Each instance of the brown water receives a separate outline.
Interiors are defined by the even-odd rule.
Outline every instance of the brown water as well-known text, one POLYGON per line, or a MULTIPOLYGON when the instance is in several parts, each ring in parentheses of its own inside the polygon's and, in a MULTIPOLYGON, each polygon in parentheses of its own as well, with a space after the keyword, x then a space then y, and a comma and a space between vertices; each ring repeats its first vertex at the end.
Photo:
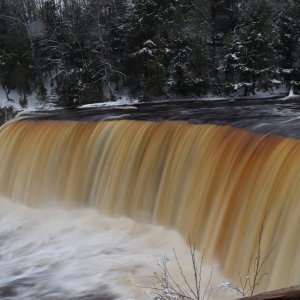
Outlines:
POLYGON ((271 135, 262 135, 226 126, 196 125, 180 121, 153 122, 149 121, 104 121, 100 122, 66 121, 24 121, 8 124, 0 130, 0 195, 19 201, 34 207, 58 203, 68 207, 92 207, 107 215, 114 216, 127 216, 139 222, 159 224, 179 231, 186 239, 190 236, 200 249, 206 249, 206 255, 217 260, 227 277, 237 282, 240 273, 244 279, 252 255, 257 251, 260 230, 266 215, 261 246, 261 257, 265 257, 274 246, 273 251, 263 267, 267 273, 260 285, 260 290, 273 289, 299 284, 300 246, 299 232, 300 226, 299 198, 300 194, 300 144, 298 140, 271 135))

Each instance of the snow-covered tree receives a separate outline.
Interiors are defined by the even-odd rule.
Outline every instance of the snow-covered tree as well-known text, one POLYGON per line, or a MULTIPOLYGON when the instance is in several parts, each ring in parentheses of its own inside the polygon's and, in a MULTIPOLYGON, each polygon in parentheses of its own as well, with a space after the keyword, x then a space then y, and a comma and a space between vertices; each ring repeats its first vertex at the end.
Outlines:
POLYGON ((278 74, 276 44, 278 37, 278 28, 274 22, 272 5, 267 1, 257 1, 256 3, 250 2, 245 3, 241 8, 241 16, 238 24, 229 38, 225 49, 224 60, 222 69, 225 77, 225 91, 230 92, 237 91, 243 89, 244 95, 255 94, 256 89, 262 89, 266 90, 273 87, 274 84, 278 84, 278 74))
POLYGON ((279 29, 279 37, 277 45, 277 50, 279 57, 279 63, 281 74, 285 82, 291 90, 295 87, 299 89, 300 87, 300 1, 289 0, 282 3, 283 2, 276 3, 276 8, 277 10, 275 19, 279 29))
POLYGON ((224 90, 229 93, 239 90, 247 94, 253 93, 258 89, 268 89, 285 81, 288 86, 298 88, 300 81, 300 24, 300 2, 294 0, 120 0, 0 0, 0 80, 9 98, 9 90, 16 88, 25 98, 32 90, 41 96, 46 96, 46 92, 43 88, 45 79, 50 80, 52 92, 56 92, 62 104, 73 105, 81 102, 114 99, 124 91, 136 95, 155 97, 159 96, 200 95, 209 92, 217 94, 224 90))

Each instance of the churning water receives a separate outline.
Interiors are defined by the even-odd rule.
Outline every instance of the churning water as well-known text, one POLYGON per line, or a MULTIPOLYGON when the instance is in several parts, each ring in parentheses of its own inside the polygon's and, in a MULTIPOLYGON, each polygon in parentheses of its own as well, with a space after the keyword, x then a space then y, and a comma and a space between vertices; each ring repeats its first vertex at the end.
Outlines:
MULTIPOLYGON (((66 211, 58 208, 32 209, 5 199, 0 199, 0 295, 1 299, 91 299, 150 299, 151 291, 148 287, 152 287, 154 282, 152 275, 160 270, 157 264, 165 254, 170 258, 169 269, 174 277, 181 281, 175 261, 172 248, 174 247, 188 279, 192 276, 189 248, 177 233, 159 226, 141 225, 125 217, 115 218, 104 216, 91 209, 70 210, 66 211)), ((214 289, 224 281, 215 267, 212 282, 214 289)), ((203 291, 209 279, 211 266, 203 265, 203 291)), ((224 289, 221 293, 224 300, 224 289)))

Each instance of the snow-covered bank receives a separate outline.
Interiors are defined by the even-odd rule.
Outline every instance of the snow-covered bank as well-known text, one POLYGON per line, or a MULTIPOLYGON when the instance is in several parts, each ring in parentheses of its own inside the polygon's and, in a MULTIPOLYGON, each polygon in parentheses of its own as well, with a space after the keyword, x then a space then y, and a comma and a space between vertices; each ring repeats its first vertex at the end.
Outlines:
POLYGON ((0 107, 3 108, 11 108, 17 112, 24 111, 28 112, 32 111, 43 110, 48 110, 55 109, 55 107, 54 103, 39 100, 37 96, 36 92, 32 92, 30 95, 26 95, 26 103, 22 104, 21 95, 15 90, 11 90, 9 94, 7 96, 3 88, 0 88, 0 107))
MULTIPOLYGON (((134 109, 136 104, 141 103, 162 103, 188 101, 230 101, 234 100, 238 101, 249 100, 260 100, 275 99, 288 101, 291 100, 300 99, 300 95, 294 94, 294 92, 288 93, 287 88, 282 86, 278 89, 271 92, 264 92, 256 91, 256 95, 242 96, 238 93, 230 96, 220 96, 210 93, 201 97, 154 97, 150 99, 144 100, 140 96, 140 99, 124 95, 112 101, 107 101, 103 102, 100 98, 98 103, 89 103, 76 106, 80 109, 88 109, 90 110, 100 108, 111 108, 115 107, 118 108, 123 107, 123 109, 134 109)), ((0 109, 3 108, 6 110, 13 111, 13 115, 20 115, 32 112, 58 110, 64 108, 57 105, 57 101, 52 101, 50 95, 46 98, 49 100, 39 100, 36 93, 32 91, 32 94, 26 96, 27 102, 22 105, 21 96, 17 91, 13 90, 7 96, 4 90, 0 87, 0 109)))
POLYGON ((139 100, 134 98, 131 98, 127 96, 123 96, 113 101, 102 102, 87 104, 81 105, 77 108, 92 108, 103 107, 120 106, 124 105, 133 104, 139 103, 139 100))

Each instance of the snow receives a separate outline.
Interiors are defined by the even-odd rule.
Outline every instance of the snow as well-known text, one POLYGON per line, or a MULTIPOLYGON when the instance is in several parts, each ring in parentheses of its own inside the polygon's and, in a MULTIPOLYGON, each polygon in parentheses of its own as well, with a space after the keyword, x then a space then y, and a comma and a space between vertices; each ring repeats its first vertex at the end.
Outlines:
MULTIPOLYGON (((11 90, 8 97, 12 100, 7 100, 7 97, 3 88, 1 86, 0 91, 0 107, 5 108, 11 108, 18 112, 30 112, 44 110, 53 110, 58 108, 54 103, 50 103, 46 101, 41 101, 39 100, 36 92, 32 92, 30 95, 26 95, 27 103, 24 107, 20 104, 20 100, 21 96, 16 90, 11 90)), ((100 102, 99 103, 87 104, 79 106, 79 108, 92 108, 110 106, 118 106, 138 103, 138 99, 131 98, 126 95, 119 97, 116 101, 100 102)), ((50 83, 45 82, 45 86, 47 91, 51 91, 50 83)))
POLYGON ((292 85, 289 91, 289 92, 288 96, 284 97, 283 100, 298 99, 299 97, 299 95, 295 94, 294 91, 294 86, 292 85))
POLYGON ((265 90, 255 90, 255 94, 253 95, 249 95, 245 96, 243 95, 244 91, 244 86, 247 86, 252 87, 252 83, 242 82, 236 83, 233 88, 237 91, 232 95, 232 98, 239 99, 265 99, 277 97, 283 97, 288 95, 289 94, 289 90, 286 86, 286 85, 279 81, 275 79, 271 79, 270 81, 275 85, 275 83, 278 87, 279 88, 274 88, 271 90, 263 91, 265 90))
POLYGON ((281 84, 281 81, 274 79, 272 79, 271 82, 275 85, 281 84))
POLYGON ((8 100, 4 90, 3 88, 0 88, 0 107, 5 108, 12 108, 16 111, 24 111, 26 112, 40 110, 48 110, 55 109, 54 104, 52 103, 41 101, 38 98, 36 92, 32 92, 30 95, 26 95, 27 103, 24 107, 20 104, 20 100, 22 97, 16 90, 12 90, 9 94, 9 96, 10 100, 8 100))
POLYGON ((231 98, 226 97, 222 97, 211 94, 208 94, 200 98, 199 99, 199 100, 206 101, 218 101, 227 100, 231 100, 231 98))
POLYGON ((239 60, 239 58, 237 57, 235 53, 234 53, 230 55, 232 56, 231 57, 235 60, 239 60))
POLYGON ((285 92, 279 92, 279 89, 278 91, 274 92, 276 91, 256 91, 254 95, 242 96, 244 95, 236 95, 235 98, 242 99, 268 99, 274 97, 278 97, 286 95, 288 93, 286 89, 285 92))
POLYGON ((143 48, 137 52, 134 53, 133 56, 140 54, 145 54, 152 55, 153 51, 148 48, 145 47, 143 48))
POLYGON ((118 106, 131 104, 135 104, 139 102, 137 99, 133 99, 127 96, 122 96, 122 97, 118 99, 115 101, 101 102, 97 103, 87 104, 79 106, 79 108, 92 108, 103 107, 118 106))
MULTIPOLYGON (((27 112, 41 110, 49 110, 56 109, 55 104, 48 99, 44 100, 39 99, 36 91, 32 91, 31 93, 26 94, 27 103, 23 107, 20 103, 24 97, 24 96, 20 94, 17 90, 11 90, 8 96, 10 100, 8 100, 5 91, 0 84, 0 108, 11 108, 18 112, 21 111, 27 112)), ((48 98, 51 98, 51 91, 55 88, 51 84, 51 78, 45 76, 43 79, 43 83, 46 90, 48 94, 48 98)))
MULTIPOLYGON (((228 97, 218 96, 212 93, 209 93, 201 97, 191 97, 187 98, 179 97, 172 97, 169 99, 164 99, 164 101, 174 101, 183 100, 190 101, 188 100, 211 101, 217 101, 237 99, 266 99, 278 96, 282 96, 285 100, 300 97, 294 93, 293 89, 289 90, 285 85, 280 85, 280 87, 271 91, 256 91, 255 95, 243 96, 243 92, 242 88, 244 83, 240 83, 235 85, 236 93, 228 97)), ((9 95, 10 101, 8 101, 4 90, 0 87, 0 107, 5 108, 11 108, 18 112, 31 112, 45 110, 53 110, 59 108, 52 103, 41 101, 37 98, 37 95, 34 91, 31 95, 27 95, 27 103, 26 107, 22 107, 19 102, 21 96, 16 90, 12 90, 9 95)), ((82 109, 103 107, 126 106, 133 108, 135 107, 129 105, 140 103, 137 98, 132 98, 127 95, 123 95, 114 101, 101 102, 82 105, 78 107, 82 109)), ((158 99, 151 102, 160 102, 163 100, 160 98, 158 99)), ((272 80, 273 83, 279 84, 280 82, 276 80, 272 80)), ((170 80, 167 84, 173 84, 170 80)))
POLYGON ((151 46, 156 47, 157 46, 153 41, 149 39, 150 40, 148 40, 143 44, 146 46, 151 46))
POLYGON ((293 70, 291 69, 282 69, 282 71, 284 74, 288 74, 292 73, 293 70))

